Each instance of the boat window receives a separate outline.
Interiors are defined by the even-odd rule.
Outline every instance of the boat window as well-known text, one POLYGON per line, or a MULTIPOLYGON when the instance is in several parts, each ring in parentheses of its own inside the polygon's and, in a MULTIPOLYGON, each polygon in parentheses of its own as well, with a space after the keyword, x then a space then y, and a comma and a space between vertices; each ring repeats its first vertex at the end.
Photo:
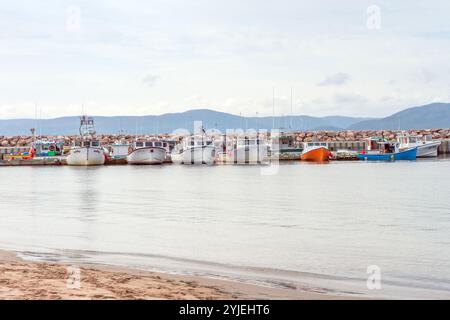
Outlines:
POLYGON ((200 141, 198 141, 197 144, 197 146, 202 146, 202 142, 200 141))
POLYGON ((137 142, 135 143, 136 147, 143 147, 144 145, 144 143, 142 142, 137 142))
POLYGON ((167 147, 167 143, 163 143, 163 147, 167 147))
POLYGON ((190 146, 194 146, 195 145, 194 141, 190 141, 189 145, 190 143, 190 146))
POLYGON ((80 147, 81 146, 81 142, 80 141, 76 141, 74 145, 78 147, 80 147))
POLYGON ((211 145, 212 143, 212 141, 207 141, 206 143, 207 145, 211 145))
POLYGON ((162 143, 160 142, 154 142, 154 146, 159 147, 163 146, 162 145, 162 143))
POLYGON ((90 147, 90 141, 84 141, 83 144, 84 147, 90 147))
POLYGON ((100 141, 92 141, 91 144, 93 147, 98 147, 100 145, 99 142, 100 141))
POLYGON ((145 142, 145 146, 148 147, 153 147, 153 142, 145 142))
POLYGON ((250 145, 255 145, 255 140, 249 140, 248 143, 250 145))
POLYGON ((328 144, 325 143, 321 143, 321 146, 326 146, 328 144))
POLYGON ((314 145, 313 143, 308 143, 308 147, 309 145, 310 147, 314 145))

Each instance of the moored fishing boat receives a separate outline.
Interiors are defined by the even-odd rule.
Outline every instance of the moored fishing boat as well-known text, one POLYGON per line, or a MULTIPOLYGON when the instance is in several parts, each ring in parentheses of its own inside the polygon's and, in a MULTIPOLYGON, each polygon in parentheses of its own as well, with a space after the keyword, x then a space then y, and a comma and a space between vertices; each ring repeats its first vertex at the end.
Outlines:
POLYGON ((243 164, 263 164, 269 162, 269 152, 270 148, 266 140, 260 138, 244 137, 238 137, 235 141, 233 148, 231 150, 227 150, 227 157, 226 162, 230 163, 243 164))
POLYGON ((43 158, 60 157, 63 155, 64 151, 64 142, 62 141, 52 141, 42 140, 38 140, 33 143, 33 154, 34 158, 43 158))
POLYGON ((304 144, 304 148, 301 155, 300 159, 303 161, 324 162, 328 161, 330 158, 331 154, 328 148, 328 144, 325 142, 307 142, 305 143, 304 144))
POLYGON ((126 141, 122 139, 123 140, 117 140, 112 144, 106 147, 106 160, 105 164, 111 165, 122 164, 127 164, 127 158, 130 148, 130 144, 126 141))
POLYGON ((85 116, 80 117, 80 130, 81 141, 75 141, 67 157, 67 164, 71 166, 86 166, 103 165, 105 162, 105 153, 103 149, 100 144, 100 141, 95 138, 95 133, 94 122, 93 118, 85 116))
POLYGON ((167 142, 156 140, 140 140, 133 143, 132 149, 127 157, 127 162, 130 164, 162 164, 166 159, 166 154, 168 146, 167 142))
POLYGON ((203 135, 194 135, 182 139, 181 144, 177 145, 174 149, 171 155, 172 162, 179 164, 204 164, 211 165, 215 163, 216 155, 216 150, 213 144, 212 139, 203 135))
POLYGON ((417 154, 417 147, 406 149, 400 150, 398 142, 390 142, 380 138, 370 138, 366 143, 366 149, 358 154, 358 159, 362 160, 375 161, 384 161, 407 160, 416 160, 417 154))
POLYGON ((430 136, 420 137, 416 135, 410 135, 407 133, 401 133, 397 135, 397 141, 399 144, 399 150, 407 150, 412 148, 417 147, 417 157, 438 157, 438 149, 441 144, 441 141, 432 140, 430 136))

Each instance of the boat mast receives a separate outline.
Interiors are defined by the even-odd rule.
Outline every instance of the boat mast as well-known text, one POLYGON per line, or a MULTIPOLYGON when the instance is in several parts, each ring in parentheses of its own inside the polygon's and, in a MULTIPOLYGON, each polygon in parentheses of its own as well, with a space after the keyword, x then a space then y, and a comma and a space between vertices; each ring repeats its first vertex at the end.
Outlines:
POLYGON ((96 133, 94 123, 94 121, 92 117, 88 117, 87 115, 82 115, 80 118, 80 126, 79 131, 80 135, 84 138, 88 137, 92 138, 96 133))
POLYGON ((273 87, 273 100, 272 98, 273 102, 272 100, 273 104, 273 114, 272 129, 276 128, 275 127, 275 87, 273 87))
POLYGON ((293 109, 293 90, 291 86, 291 108, 290 123, 290 128, 292 131, 292 125, 293 109))

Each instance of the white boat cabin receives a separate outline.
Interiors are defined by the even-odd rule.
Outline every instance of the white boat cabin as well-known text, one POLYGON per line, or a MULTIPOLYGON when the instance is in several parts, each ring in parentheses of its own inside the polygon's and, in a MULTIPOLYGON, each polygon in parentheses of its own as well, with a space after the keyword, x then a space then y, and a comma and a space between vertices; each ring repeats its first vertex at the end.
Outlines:
POLYGON ((404 134, 400 134, 398 135, 397 136, 397 141, 400 145, 401 150, 402 149, 407 148, 411 148, 413 147, 422 145, 433 142, 432 135, 419 136, 415 135, 404 134))
POLYGON ((189 148, 196 147, 201 147, 206 146, 213 145, 213 141, 209 138, 198 136, 199 137, 195 136, 193 137, 189 137, 189 138, 185 140, 185 146, 189 148))
POLYGON ((119 142, 110 146, 110 153, 112 157, 124 157, 128 155, 130 146, 128 143, 119 143, 119 142))
POLYGON ((148 141, 137 141, 133 143, 133 147, 134 149, 149 148, 162 148, 166 150, 167 151, 169 151, 169 143, 165 141, 154 140, 150 140, 148 141))

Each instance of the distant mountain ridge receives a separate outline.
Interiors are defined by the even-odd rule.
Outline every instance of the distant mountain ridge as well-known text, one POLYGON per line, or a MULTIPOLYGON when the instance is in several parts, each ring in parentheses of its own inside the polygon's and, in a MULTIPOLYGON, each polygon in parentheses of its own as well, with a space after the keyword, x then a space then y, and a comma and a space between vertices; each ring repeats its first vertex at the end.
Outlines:
MULTIPOLYGON (((205 129, 216 128, 224 132, 228 129, 246 128, 271 129, 275 122, 275 128, 300 131, 307 130, 324 130, 333 131, 346 130, 419 129, 450 128, 450 103, 434 103, 428 105, 410 108, 384 118, 366 118, 339 116, 313 117, 309 116, 289 116, 269 117, 244 117, 227 113, 215 111, 208 109, 196 109, 178 113, 169 113, 157 116, 94 116, 97 132, 101 134, 115 134, 119 133, 136 134, 170 133, 181 128, 192 131, 194 121, 202 121, 205 129)), ((33 119, 16 119, 0 120, 0 136, 29 135, 31 127, 37 127, 38 134, 47 135, 73 135, 78 134, 79 116, 72 116, 37 121, 33 119)))
MULTIPOLYGON (((274 122, 276 128, 298 130, 312 130, 318 127, 327 127, 342 128, 369 118, 346 117, 342 116, 317 117, 303 116, 285 116, 275 117, 275 122, 273 117, 246 117, 205 109, 195 109, 179 113, 169 113, 157 116, 94 116, 96 131, 100 134, 113 134, 118 133, 137 134, 171 133, 178 129, 186 129, 192 131, 194 121, 202 121, 204 128, 208 129, 215 128, 225 132, 226 129, 250 128, 271 130, 274 122)), ((71 116, 37 121, 33 119, 16 119, 0 120, 0 135, 6 136, 17 135, 30 135, 30 128, 35 127, 41 135, 73 135, 78 134, 79 116, 71 116)))
POLYGON ((358 122, 349 126, 348 129, 355 130, 378 130, 385 129, 389 130, 404 129, 425 129, 450 128, 450 103, 434 103, 422 106, 412 107, 396 113, 390 116, 380 119, 372 119, 358 122))

